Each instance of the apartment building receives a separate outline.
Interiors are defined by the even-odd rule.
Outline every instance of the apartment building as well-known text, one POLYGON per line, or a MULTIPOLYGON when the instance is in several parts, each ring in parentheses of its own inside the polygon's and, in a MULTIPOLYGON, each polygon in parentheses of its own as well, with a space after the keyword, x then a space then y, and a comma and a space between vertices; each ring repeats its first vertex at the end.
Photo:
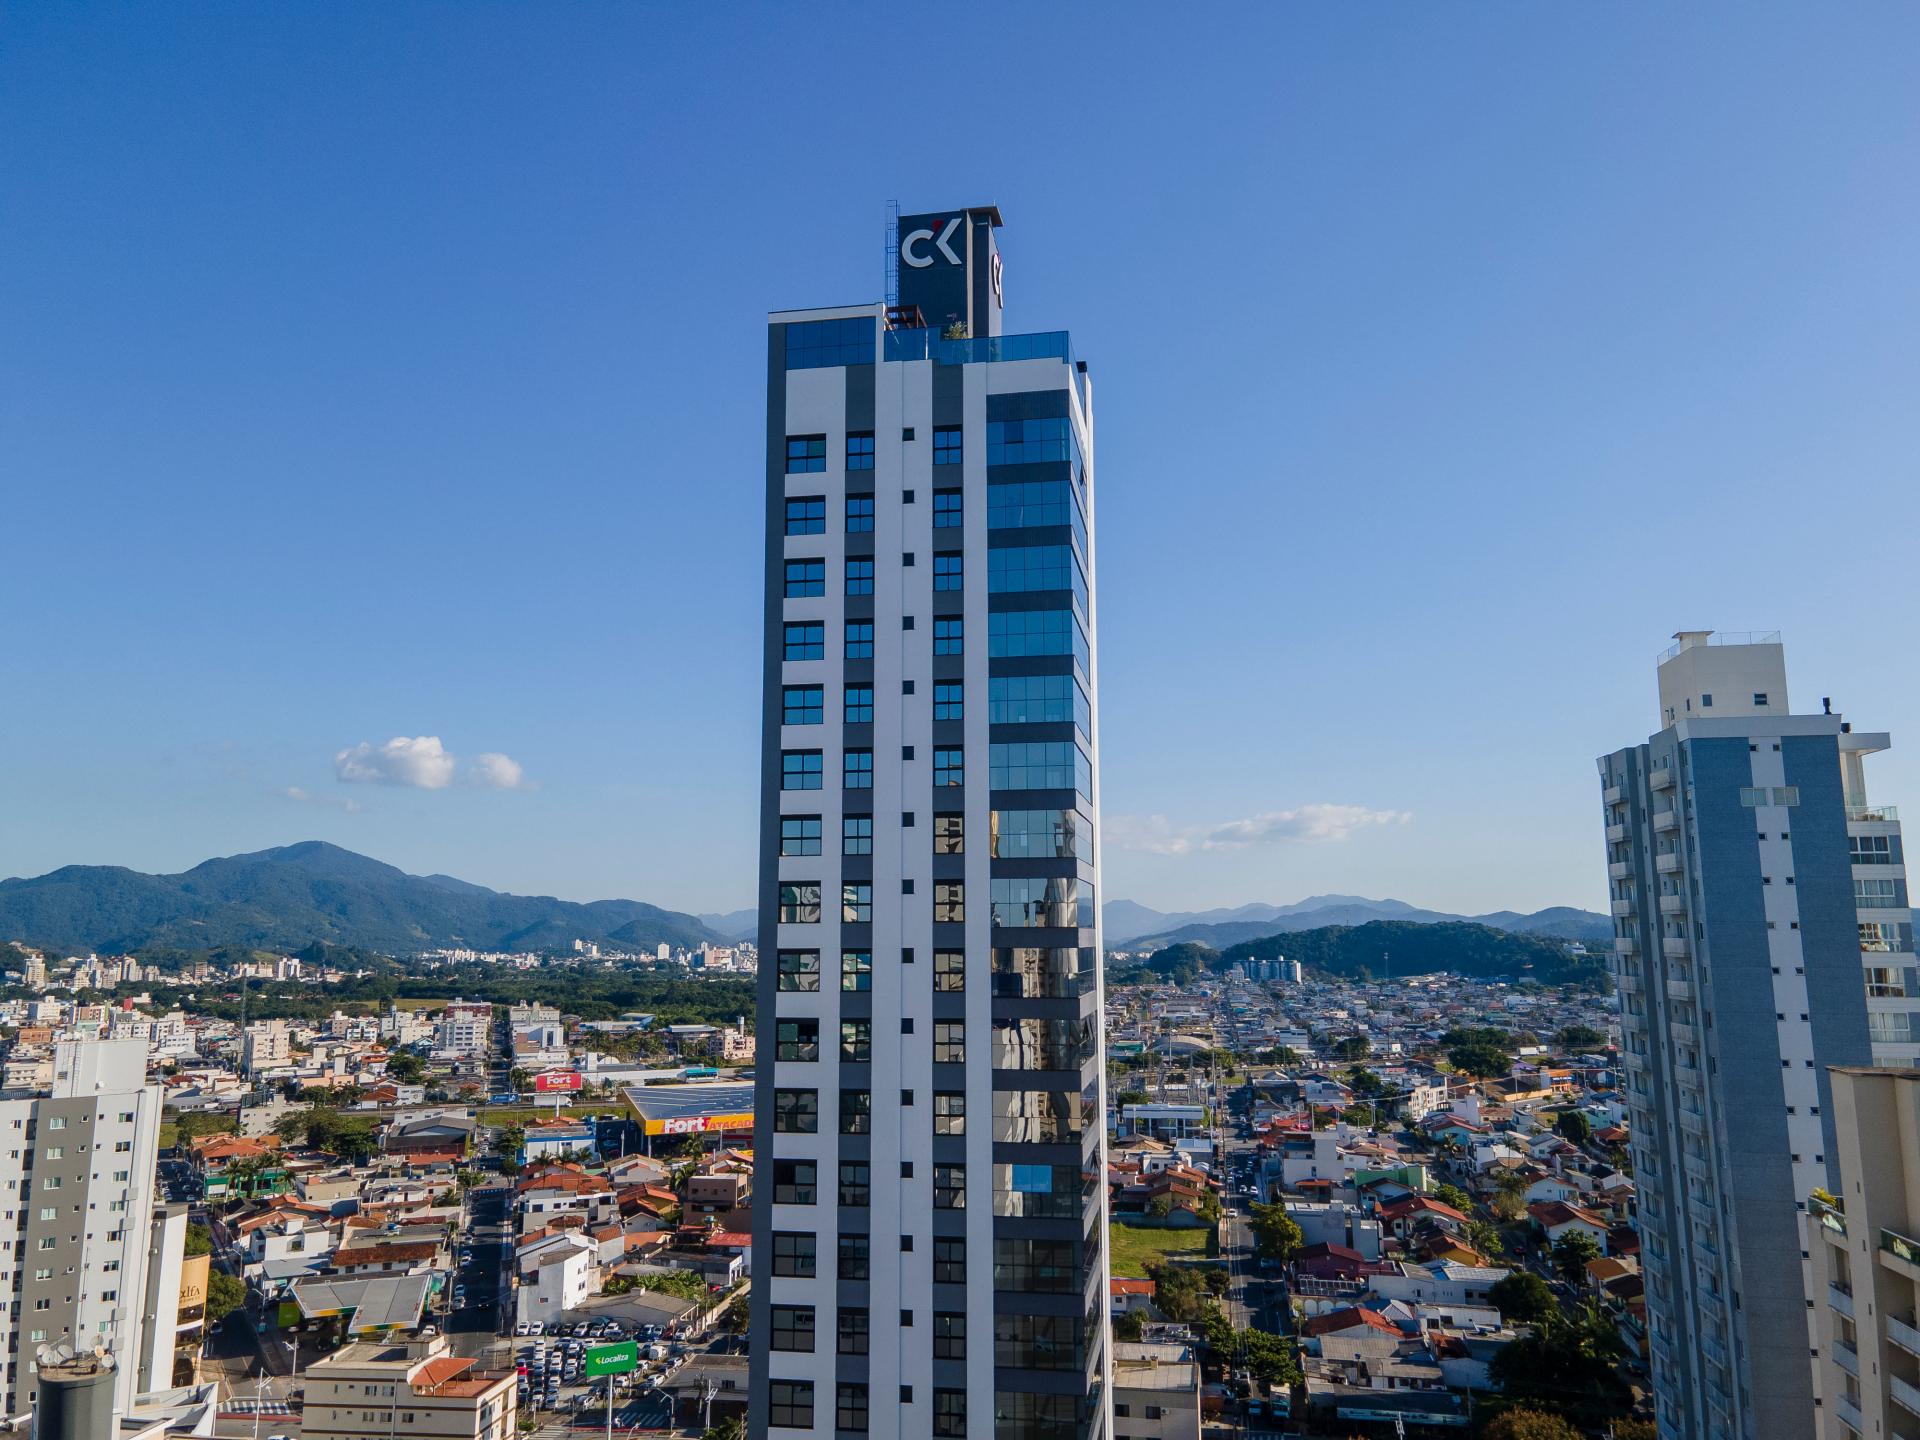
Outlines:
POLYGON ((33 1407, 35 1361, 41 1347, 65 1340, 87 1349, 103 1341, 116 1357, 114 1408, 124 1414, 139 1392, 170 1386, 186 1221, 185 1207, 156 1207, 155 1176, 162 1099, 158 1088, 146 1085, 147 1043, 133 1039, 56 1042, 50 1084, 38 1094, 0 1093, 0 1367, 6 1414, 19 1415, 33 1407))
POLYGON ((1817 1433, 1821 1440, 1920 1435, 1920 1182, 1920 1070, 1834 1067, 1830 1075, 1839 1175, 1831 1197, 1816 1197, 1810 1202, 1808 1229, 1814 1279, 1817 1387, 1821 1397, 1817 1433))
POLYGON ((1760 1437, 1811 1421, 1809 1266, 1788 1263, 1802 1251, 1802 1223, 1809 1194, 1835 1183, 1835 1132, 1827 1066, 1912 1061, 1918 1008, 1897 815, 1867 800, 1862 761, 1890 743, 1884 734, 1857 732, 1824 702, 1821 713, 1792 713, 1780 637, 1681 632, 1658 664, 1659 732, 1599 761, 1629 1109, 1658 1423, 1663 1437, 1760 1437))
POLYGON ((264 1071, 291 1065, 293 1061, 292 1039, 288 1024, 281 1019, 252 1023, 245 1030, 242 1045, 241 1070, 247 1076, 257 1076, 264 1071))
POLYGON ((305 1440, 373 1440, 377 1437, 416 1436, 447 1440, 507 1440, 516 1433, 516 1398, 514 1374, 481 1372, 476 1359, 453 1356, 445 1335, 391 1343, 353 1342, 305 1368, 305 1403, 301 1432, 305 1440))
POLYGON ((986 207, 902 217, 888 247, 899 272, 893 299, 770 316, 759 1013, 756 1094, 753 1327, 751 1434, 1108 1438, 1113 1433, 1107 1377, 1102 1028, 1097 904, 1098 757, 1092 392, 1063 332, 1003 335, 999 212, 986 207))
POLYGON ((437 1027, 433 1050, 438 1057, 471 1058, 486 1054, 491 1044, 492 1010, 490 1003, 456 1001, 449 1004, 442 1013, 437 1027))

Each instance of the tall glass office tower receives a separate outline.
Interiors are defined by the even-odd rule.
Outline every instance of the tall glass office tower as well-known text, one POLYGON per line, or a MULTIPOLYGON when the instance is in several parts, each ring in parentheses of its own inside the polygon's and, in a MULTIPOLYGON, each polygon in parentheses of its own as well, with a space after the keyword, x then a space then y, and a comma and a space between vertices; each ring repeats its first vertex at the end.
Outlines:
MULTIPOLYGON (((1863 759, 1890 745, 1886 734, 1857 731, 1833 712, 1792 714, 1780 637, 1688 631, 1659 661, 1660 731, 1599 761, 1626 1071, 1658 1426, 1664 1440, 1814 1434, 1816 1392, 1809 1352, 1818 1348, 1826 1290, 1813 1295, 1804 1226, 1813 1190, 1836 1187, 1838 1150, 1828 1066, 1913 1063, 1920 1007, 1899 822, 1893 809, 1868 802, 1863 759)), ((1826 1405, 1858 1404, 1857 1394, 1825 1397, 1826 1405)))
POLYGON ((1098 835, 1093 429, 1090 379, 1061 332, 1003 335, 998 211, 984 207, 901 218, 888 244, 899 292, 891 301, 776 313, 769 320, 765 654, 751 1433, 1063 1440, 1109 1436, 1098 835))

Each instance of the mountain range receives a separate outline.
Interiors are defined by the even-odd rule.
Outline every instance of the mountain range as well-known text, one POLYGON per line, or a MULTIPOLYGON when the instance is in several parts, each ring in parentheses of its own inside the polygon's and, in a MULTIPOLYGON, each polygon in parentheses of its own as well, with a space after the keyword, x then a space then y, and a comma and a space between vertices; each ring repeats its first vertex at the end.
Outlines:
POLYGON ((695 916, 621 898, 583 903, 499 892, 442 874, 420 876, 324 842, 309 841, 254 853, 211 859, 177 875, 152 875, 120 867, 69 866, 38 877, 0 881, 0 937, 72 952, 116 952, 155 947, 206 949, 225 945, 294 950, 315 941, 398 954, 453 947, 513 951, 566 948, 575 939, 638 949, 659 945, 691 946, 724 939, 695 916))
POLYGON ((1103 938, 1107 947, 1143 951, 1185 942, 1203 944, 1217 950, 1280 933, 1338 926, 1355 927, 1378 921, 1413 923, 1472 923, 1507 932, 1578 941, 1606 940, 1612 933, 1612 921, 1605 915, 1569 907, 1553 907, 1528 914, 1508 910, 1471 916, 1425 909, 1397 900, 1333 894, 1316 896, 1288 905, 1258 904, 1196 912, 1161 912, 1128 900, 1113 900, 1102 906, 1103 938))

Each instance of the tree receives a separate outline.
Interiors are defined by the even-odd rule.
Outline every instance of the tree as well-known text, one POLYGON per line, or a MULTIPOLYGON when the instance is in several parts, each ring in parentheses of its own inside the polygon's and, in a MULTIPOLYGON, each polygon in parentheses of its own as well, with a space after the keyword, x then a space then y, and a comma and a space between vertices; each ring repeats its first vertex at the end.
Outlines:
POLYGON ((1578 1285, 1584 1281, 1588 1262, 1600 1256, 1602 1252, 1597 1242, 1584 1230, 1569 1228, 1562 1233, 1552 1246, 1552 1259, 1556 1270, 1571 1284, 1578 1285))
POLYGON ((209 1226, 190 1222, 185 1235, 183 1253, 184 1257, 189 1258, 210 1255, 213 1249, 211 1232, 209 1226))
POLYGON ((1355 1065, 1347 1072, 1347 1082, 1356 1094, 1366 1097, 1377 1097, 1386 1093, 1388 1087, 1378 1074, 1362 1065, 1355 1065))
POLYGON ((1467 1215, 1471 1215, 1474 1207, 1473 1199, 1460 1187, 1447 1183, 1437 1185, 1432 1193, 1433 1198, 1467 1215))
POLYGON ((1331 1051, 1334 1058, 1347 1061, 1359 1061, 1368 1058, 1372 1052, 1371 1041, 1364 1035, 1355 1034, 1343 1037, 1334 1044, 1331 1051))
POLYGON ((1651 1421, 1631 1419, 1613 1421, 1609 1440, 1658 1440, 1657 1426, 1651 1421))
POLYGON ((1488 1288, 1487 1297, 1499 1310, 1504 1320, 1510 1323, 1531 1324, 1539 1323, 1558 1313, 1558 1305, 1550 1286, 1536 1274, 1525 1270, 1514 1270, 1488 1288))
POLYGON ((747 1296, 741 1295, 733 1300, 722 1315, 722 1323, 728 1334, 737 1336, 746 1334, 750 1325, 750 1306, 747 1296))
POLYGON ((1501 1255, 1505 1248, 1501 1233, 1497 1226, 1487 1221, 1475 1218, 1467 1222, 1467 1238, 1470 1245, 1482 1254, 1491 1258, 1501 1255))
POLYGON ((510 1088, 517 1093, 525 1092, 531 1086, 533 1077, 529 1071, 524 1068, 515 1066, 511 1069, 509 1075, 510 1088))
POLYGON ((209 1327, 217 1325, 229 1314, 243 1305, 246 1299, 246 1286, 237 1278, 224 1272, 215 1270, 209 1276, 204 1307, 205 1321, 209 1327))
POLYGON ((702 1440, 747 1440, 745 1424, 741 1416, 734 1415, 727 1417, 718 1423, 706 1428, 702 1435, 702 1440))
POLYGON ((1255 1201, 1249 1208, 1257 1251, 1261 1258, 1277 1260, 1283 1263, 1290 1261, 1305 1242, 1300 1226, 1286 1212, 1284 1204, 1263 1204, 1255 1201))
POLYGON ((1374 1107, 1370 1104, 1360 1103, 1349 1107, 1342 1112, 1341 1119, 1351 1126, 1362 1128, 1371 1128, 1375 1122, 1376 1114, 1374 1107))
POLYGON ((1511 1067, 1511 1055, 1496 1045, 1483 1041, 1469 1041, 1447 1048, 1447 1059, 1457 1072, 1481 1078, 1495 1078, 1506 1075, 1511 1067))
POLYGON ((1561 1028, 1556 1038, 1560 1047, 1569 1052, 1596 1050, 1605 1045, 1606 1035, 1593 1027, 1575 1024, 1561 1028))
POLYGON ((1571 1143, 1578 1146, 1584 1146, 1590 1141, 1593 1131, 1591 1120, 1584 1112, 1577 1110, 1568 1110, 1561 1113, 1555 1123, 1555 1131, 1571 1143))
POLYGON ((1595 1305, 1587 1304, 1574 1316, 1551 1315, 1537 1325, 1534 1331, 1500 1349, 1489 1363, 1490 1376, 1517 1406, 1556 1410, 1584 1428, 1597 1429, 1611 1420, 1624 1417, 1631 1406, 1631 1392, 1619 1374, 1618 1362, 1624 1348, 1613 1324, 1595 1305))
POLYGON ((387 1061, 386 1072, 390 1078, 403 1083, 416 1083, 422 1079, 426 1072, 425 1062, 417 1055, 407 1052, 393 1054, 387 1061))
POLYGON ((1494 1418, 1481 1433, 1486 1440, 1583 1440, 1579 1432, 1559 1415, 1548 1412, 1528 1409, 1512 1409, 1494 1418))
POLYGON ((1112 1326, 1114 1338, 1120 1341, 1135 1342, 1141 1339, 1144 1325, 1144 1313, 1138 1310, 1130 1309, 1115 1319, 1112 1326))
POLYGON ((1240 1333, 1238 1339, 1238 1357, 1253 1379, 1270 1384, 1292 1386, 1303 1377, 1292 1342, 1264 1331, 1249 1330, 1240 1333))

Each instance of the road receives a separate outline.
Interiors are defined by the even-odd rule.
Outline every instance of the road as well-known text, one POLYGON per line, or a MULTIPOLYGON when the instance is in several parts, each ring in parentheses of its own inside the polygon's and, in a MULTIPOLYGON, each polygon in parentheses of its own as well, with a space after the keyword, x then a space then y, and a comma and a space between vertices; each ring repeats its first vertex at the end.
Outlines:
POLYGON ((456 1293, 463 1301, 447 1315, 446 1329, 456 1354, 478 1357, 494 1347, 503 1327, 511 1330, 511 1316, 505 1313, 511 1299, 507 1268, 510 1259, 509 1198, 505 1192, 488 1191, 477 1195, 470 1202, 469 1225, 460 1238, 461 1262, 456 1270, 456 1293))

